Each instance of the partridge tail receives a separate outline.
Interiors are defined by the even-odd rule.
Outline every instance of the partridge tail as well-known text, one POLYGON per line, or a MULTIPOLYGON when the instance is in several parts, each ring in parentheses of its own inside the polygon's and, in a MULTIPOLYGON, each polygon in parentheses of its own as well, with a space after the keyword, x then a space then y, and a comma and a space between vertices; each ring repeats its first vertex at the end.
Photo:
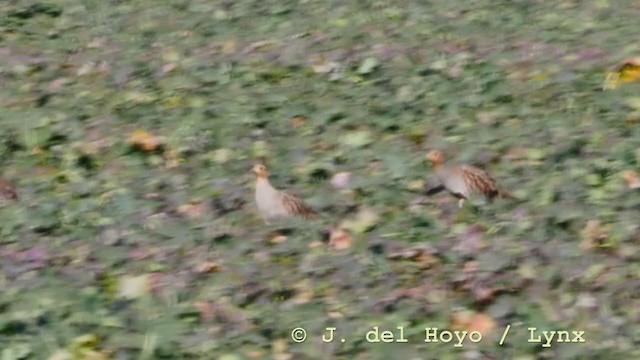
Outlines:
POLYGON ((296 197, 289 194, 284 193, 283 199, 283 203, 288 213, 295 216, 298 216, 304 219, 316 219, 321 217, 319 213, 302 200, 296 197))

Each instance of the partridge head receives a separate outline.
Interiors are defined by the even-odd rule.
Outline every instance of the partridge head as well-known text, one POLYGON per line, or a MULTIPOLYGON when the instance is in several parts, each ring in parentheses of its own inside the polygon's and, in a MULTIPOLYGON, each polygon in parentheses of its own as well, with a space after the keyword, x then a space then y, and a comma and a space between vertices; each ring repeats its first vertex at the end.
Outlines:
POLYGON ((296 216, 309 219, 320 215, 302 200, 286 192, 277 189, 272 186, 269 180, 269 173, 267 167, 263 164, 255 164, 252 169, 256 177, 256 183, 255 196, 256 204, 265 224, 269 224, 270 220, 286 217, 296 216))
POLYGON ((445 159, 444 154, 439 150, 432 150, 427 154, 426 159, 432 164, 435 173, 441 185, 438 187, 430 190, 431 194, 445 189, 459 199, 459 205, 461 208, 465 200, 475 195, 484 195, 487 200, 491 201, 495 198, 513 198, 512 194, 498 186, 497 182, 484 170, 474 166, 468 165, 447 165, 445 159))

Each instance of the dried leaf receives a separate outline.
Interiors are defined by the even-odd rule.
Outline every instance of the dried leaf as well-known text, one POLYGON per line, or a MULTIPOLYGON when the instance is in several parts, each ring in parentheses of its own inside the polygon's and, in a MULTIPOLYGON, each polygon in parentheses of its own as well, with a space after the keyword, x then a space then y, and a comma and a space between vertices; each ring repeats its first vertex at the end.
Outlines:
POLYGON ((468 332, 477 331, 486 336, 490 332, 495 328, 496 324, 495 320, 490 316, 484 313, 478 313, 468 310, 463 310, 455 313, 452 316, 450 325, 451 329, 458 330, 464 330, 468 332))
POLYGON ((267 235, 267 242, 270 244, 277 244, 286 242, 288 239, 288 237, 284 235, 277 232, 273 232, 267 235))
POLYGON ((50 356, 47 360, 73 360, 73 357, 71 353, 66 350, 58 350, 50 356))
POLYGON ((325 74, 333 72, 339 70, 342 66, 337 62, 333 61, 329 61, 329 60, 322 56, 313 56, 311 59, 311 67, 314 73, 321 74, 325 74))
POLYGON ((438 251, 430 245, 421 245, 410 248, 401 248, 389 253, 387 257, 391 260, 409 260, 420 264, 422 268, 426 269, 431 267, 439 263, 440 259, 436 255, 438 251))
POLYGON ((295 285, 296 290, 296 294, 293 299, 293 302, 297 304, 303 304, 307 303, 312 300, 314 296, 314 292, 309 279, 304 279, 295 285))
POLYGON ((230 55, 236 52, 237 52, 238 46, 237 41, 234 39, 225 40, 222 46, 222 53, 225 55, 230 55))
POLYGON ((471 255, 475 253, 486 246, 483 236, 485 233, 485 229, 481 225, 475 224, 468 227, 463 233, 458 236, 458 243, 454 246, 453 250, 458 251, 465 255, 471 255))
POLYGON ((177 212, 181 215, 189 218, 193 218, 201 216, 204 212, 206 208, 204 204, 202 203, 192 203, 188 204, 181 205, 177 208, 177 212))
POLYGON ((330 181, 331 185, 335 188, 344 188, 348 186, 351 178, 351 173, 349 172, 339 172, 332 177, 330 181))
POLYGON ((377 213, 372 209, 363 207, 359 211, 354 218, 344 220, 340 226, 340 228, 351 231, 357 234, 366 232, 372 228, 377 224, 379 217, 377 213))
POLYGON ((193 303, 194 308, 196 308, 200 314, 200 320, 206 322, 213 321, 215 314, 215 308, 213 303, 209 301, 198 300, 193 303))
POLYGON ((597 246, 607 239, 607 234, 603 228, 600 220, 595 219, 591 219, 586 222, 586 226, 582 232, 582 241, 580 245, 581 249, 586 250, 590 250, 597 246))
POLYGON ((379 63, 379 62, 376 58, 370 57, 365 59, 359 67, 356 72, 359 74, 364 75, 368 74, 372 72, 378 67, 379 63))
POLYGON ((156 150, 161 144, 161 140, 154 135, 144 130, 137 129, 129 137, 128 141, 132 146, 136 147, 145 152, 152 152, 156 150))
POLYGON ((164 152, 163 156, 165 161, 165 168, 170 169, 178 166, 179 161, 177 153, 174 149, 168 149, 164 152))
POLYGON ((483 313, 475 313, 471 318, 469 322, 466 327, 467 332, 477 331, 483 334, 487 334, 492 331, 496 327, 496 323, 494 319, 488 315, 483 313))
POLYGON ((421 180, 416 180, 411 182, 407 185, 407 189, 411 191, 421 191, 424 189, 425 185, 425 181, 421 180))
POLYGON ((636 189, 640 188, 640 178, 636 172, 631 170, 627 170, 622 173, 622 176, 625 181, 627 185, 630 189, 636 189))
POLYGON ((348 232, 342 229, 331 229, 329 240, 329 246, 334 250, 342 250, 346 249, 350 247, 353 240, 352 235, 348 232))
POLYGON ((304 125, 306 121, 305 117, 299 115, 291 118, 291 123, 294 128, 296 128, 300 127, 304 125))
POLYGON ((288 348, 288 344, 289 342, 285 339, 278 339, 274 341, 273 340, 271 350, 272 348, 272 358, 276 360, 287 360, 292 359, 293 355, 287 352, 288 348))
POLYGON ((196 273, 201 274, 206 274, 215 272, 219 270, 219 264, 215 262, 208 261, 204 261, 197 264, 193 267, 193 271, 196 273))
POLYGON ((130 276, 126 275, 121 277, 118 282, 117 296, 128 299, 135 299, 144 296, 148 294, 151 288, 149 279, 148 275, 144 275, 136 276, 130 276))
POLYGON ((604 90, 611 90, 616 88, 623 83, 632 82, 640 78, 640 57, 634 57, 625 61, 621 64, 617 66, 607 74, 603 87, 604 90))

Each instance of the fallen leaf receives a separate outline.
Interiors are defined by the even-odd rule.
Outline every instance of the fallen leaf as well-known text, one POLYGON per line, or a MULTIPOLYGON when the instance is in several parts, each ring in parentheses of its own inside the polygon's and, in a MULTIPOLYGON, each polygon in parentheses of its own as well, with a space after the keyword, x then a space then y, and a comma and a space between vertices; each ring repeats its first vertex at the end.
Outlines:
POLYGON ((483 236, 485 233, 485 229, 481 225, 475 224, 466 228, 464 232, 458 236, 458 242, 453 248, 454 251, 458 251, 464 255, 472 255, 478 251, 486 246, 483 236))
POLYGON ((170 62, 161 66, 160 73, 161 76, 165 75, 173 71, 173 70, 177 69, 178 65, 176 62, 170 62))
POLYGON ((347 132, 340 137, 340 142, 344 145, 348 147, 354 148, 358 148, 366 146, 374 142, 371 132, 365 129, 360 130, 356 130, 347 132))
POLYGON ((487 314, 481 313, 475 313, 471 318, 469 322, 466 327, 466 331, 470 332, 477 331, 484 335, 488 333, 495 328, 496 324, 495 320, 487 314))
POLYGON ((515 147, 510 149, 503 155, 504 159, 509 160, 526 160, 528 157, 529 149, 520 147, 515 147))
POLYGON ((502 289, 498 289, 488 286, 479 284, 471 288, 471 293, 477 303, 488 303, 494 300, 496 293, 502 289))
POLYGON ((305 124, 306 120, 303 116, 298 115, 291 118, 291 123, 294 128, 297 128, 302 126, 305 124))
POLYGON ((627 185, 630 189, 636 189, 640 188, 640 178, 636 172, 631 170, 625 170, 627 171, 623 171, 622 176, 625 181, 627 185))
POLYGON ((378 67, 379 63, 379 62, 376 58, 370 57, 364 60, 359 67, 356 72, 359 74, 364 75, 368 74, 372 72, 378 67))
POLYGON ((47 89, 50 91, 55 91, 60 89, 71 80, 67 79, 69 78, 59 78, 52 81, 48 84, 47 89))
POLYGON ((209 322, 213 320, 215 315, 214 305, 211 301, 198 300, 193 303, 193 307, 197 309, 200 314, 200 320, 205 322, 209 322))
POLYGON ((604 82, 603 89, 606 90, 611 90, 616 88, 623 83, 632 82, 640 78, 640 56, 628 59, 608 72, 607 76, 604 82))
POLYGON ((163 156, 165 161, 165 168, 169 169, 177 167, 179 163, 178 155, 176 151, 173 149, 169 149, 164 152, 163 156))
POLYGON ((72 354, 66 350, 57 350, 57 351, 47 358, 47 360, 72 360, 73 358, 72 354))
POLYGON ((327 313, 327 316, 332 319, 337 319, 344 318, 344 316, 341 312, 333 311, 327 313))
POLYGON ((100 48, 106 45, 108 39, 105 37, 97 37, 93 39, 87 44, 87 48, 91 48, 95 49, 96 48, 100 48))
POLYGON ((219 270, 219 264, 215 262, 208 261, 204 261, 197 264, 193 267, 193 271, 196 273, 201 274, 206 274, 215 272, 219 270))
POLYGON ((330 181, 331 185, 335 188, 344 188, 348 186, 351 178, 351 173, 349 172, 339 172, 332 177, 330 181))
POLYGON ((480 332, 483 336, 487 336, 488 333, 495 328, 496 324, 492 317, 484 313, 478 313, 468 310, 461 310, 452 315, 450 324, 450 328, 454 330, 464 330, 468 332, 476 331, 480 332))
POLYGON ((423 180, 416 180, 411 182, 407 185, 407 189, 411 191, 421 191, 424 189, 425 185, 425 181, 423 180))
POLYGON ((305 304, 312 300, 314 296, 313 288, 310 283, 309 279, 304 279, 296 284, 294 287, 296 288, 296 294, 293 298, 293 302, 297 304, 305 304))
POLYGON ((225 41, 224 41, 222 45, 222 53, 225 55, 230 55, 236 52, 238 47, 237 41, 234 39, 229 39, 225 41))
POLYGON ((248 54, 257 51, 263 50, 268 47, 276 44, 276 42, 275 41, 267 40, 260 40, 262 41, 257 41, 250 44, 243 49, 243 54, 248 54))
POLYGON ((267 235, 267 242, 271 244, 277 244, 286 242, 289 238, 285 235, 281 234, 277 232, 273 232, 267 235))
POLYGON ((389 253, 387 257, 391 260, 409 260, 417 263, 421 265, 421 268, 426 269, 431 267, 439 263, 440 259, 436 256, 438 251, 430 245, 420 245, 410 248, 403 248, 395 250, 389 253))
POLYGON ((332 229, 330 233, 329 240, 329 246, 334 250, 342 250, 346 249, 350 247, 353 240, 353 237, 347 231, 337 228, 339 229, 332 229))
POLYGON ((276 360, 287 360, 292 359, 293 355, 287 352, 289 342, 285 339, 278 339, 274 341, 273 340, 271 350, 272 348, 272 358, 276 360))
POLYGON ((132 146, 136 147, 145 152, 152 152, 156 150, 161 144, 160 139, 154 135, 144 130, 137 129, 129 137, 128 141, 132 146))
POLYGON ((590 250, 597 246, 607 239, 607 234, 603 228, 600 220, 595 219, 591 219, 586 222, 586 225, 581 234, 582 236, 582 241, 580 244, 581 249, 586 250, 590 250))
POLYGON ((191 203, 189 204, 185 204, 181 205, 177 208, 177 212, 181 215, 189 218, 193 218, 201 216, 204 213, 205 209, 205 205, 202 203, 191 203))
POLYGON ((213 153, 213 160, 218 164, 223 164, 227 162, 231 159, 233 158, 233 150, 226 148, 222 148, 215 150, 213 153))
POLYGON ((346 219, 341 223, 340 228, 351 231, 356 234, 363 233, 369 230, 374 227, 377 223, 379 218, 378 214, 373 210, 369 208, 362 207, 355 216, 356 217, 346 219))
POLYGON ((144 275, 136 276, 130 276, 126 275, 121 277, 118 282, 117 296, 127 299, 135 299, 144 296, 149 293, 150 289, 150 283, 148 275, 144 275))
POLYGON ((313 72, 317 74, 325 74, 333 72, 339 70, 342 66, 337 62, 331 61, 320 55, 317 55, 312 57, 310 61, 313 72))

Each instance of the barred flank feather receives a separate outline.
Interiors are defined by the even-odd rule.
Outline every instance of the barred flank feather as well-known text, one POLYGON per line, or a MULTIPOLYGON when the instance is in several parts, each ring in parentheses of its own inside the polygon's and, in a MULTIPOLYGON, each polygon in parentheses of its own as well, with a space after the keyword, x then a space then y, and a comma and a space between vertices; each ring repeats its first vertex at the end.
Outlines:
POLYGON ((469 190, 469 193, 477 193, 485 195, 487 198, 492 199, 496 197, 502 197, 508 193, 498 187, 496 180, 491 177, 486 171, 472 166, 460 166, 459 169, 460 173, 464 180, 469 190))
POLYGON ((319 214, 302 200, 295 197, 295 196, 282 192, 283 196, 282 200, 285 208, 291 215, 299 216, 305 219, 317 218, 319 214))

